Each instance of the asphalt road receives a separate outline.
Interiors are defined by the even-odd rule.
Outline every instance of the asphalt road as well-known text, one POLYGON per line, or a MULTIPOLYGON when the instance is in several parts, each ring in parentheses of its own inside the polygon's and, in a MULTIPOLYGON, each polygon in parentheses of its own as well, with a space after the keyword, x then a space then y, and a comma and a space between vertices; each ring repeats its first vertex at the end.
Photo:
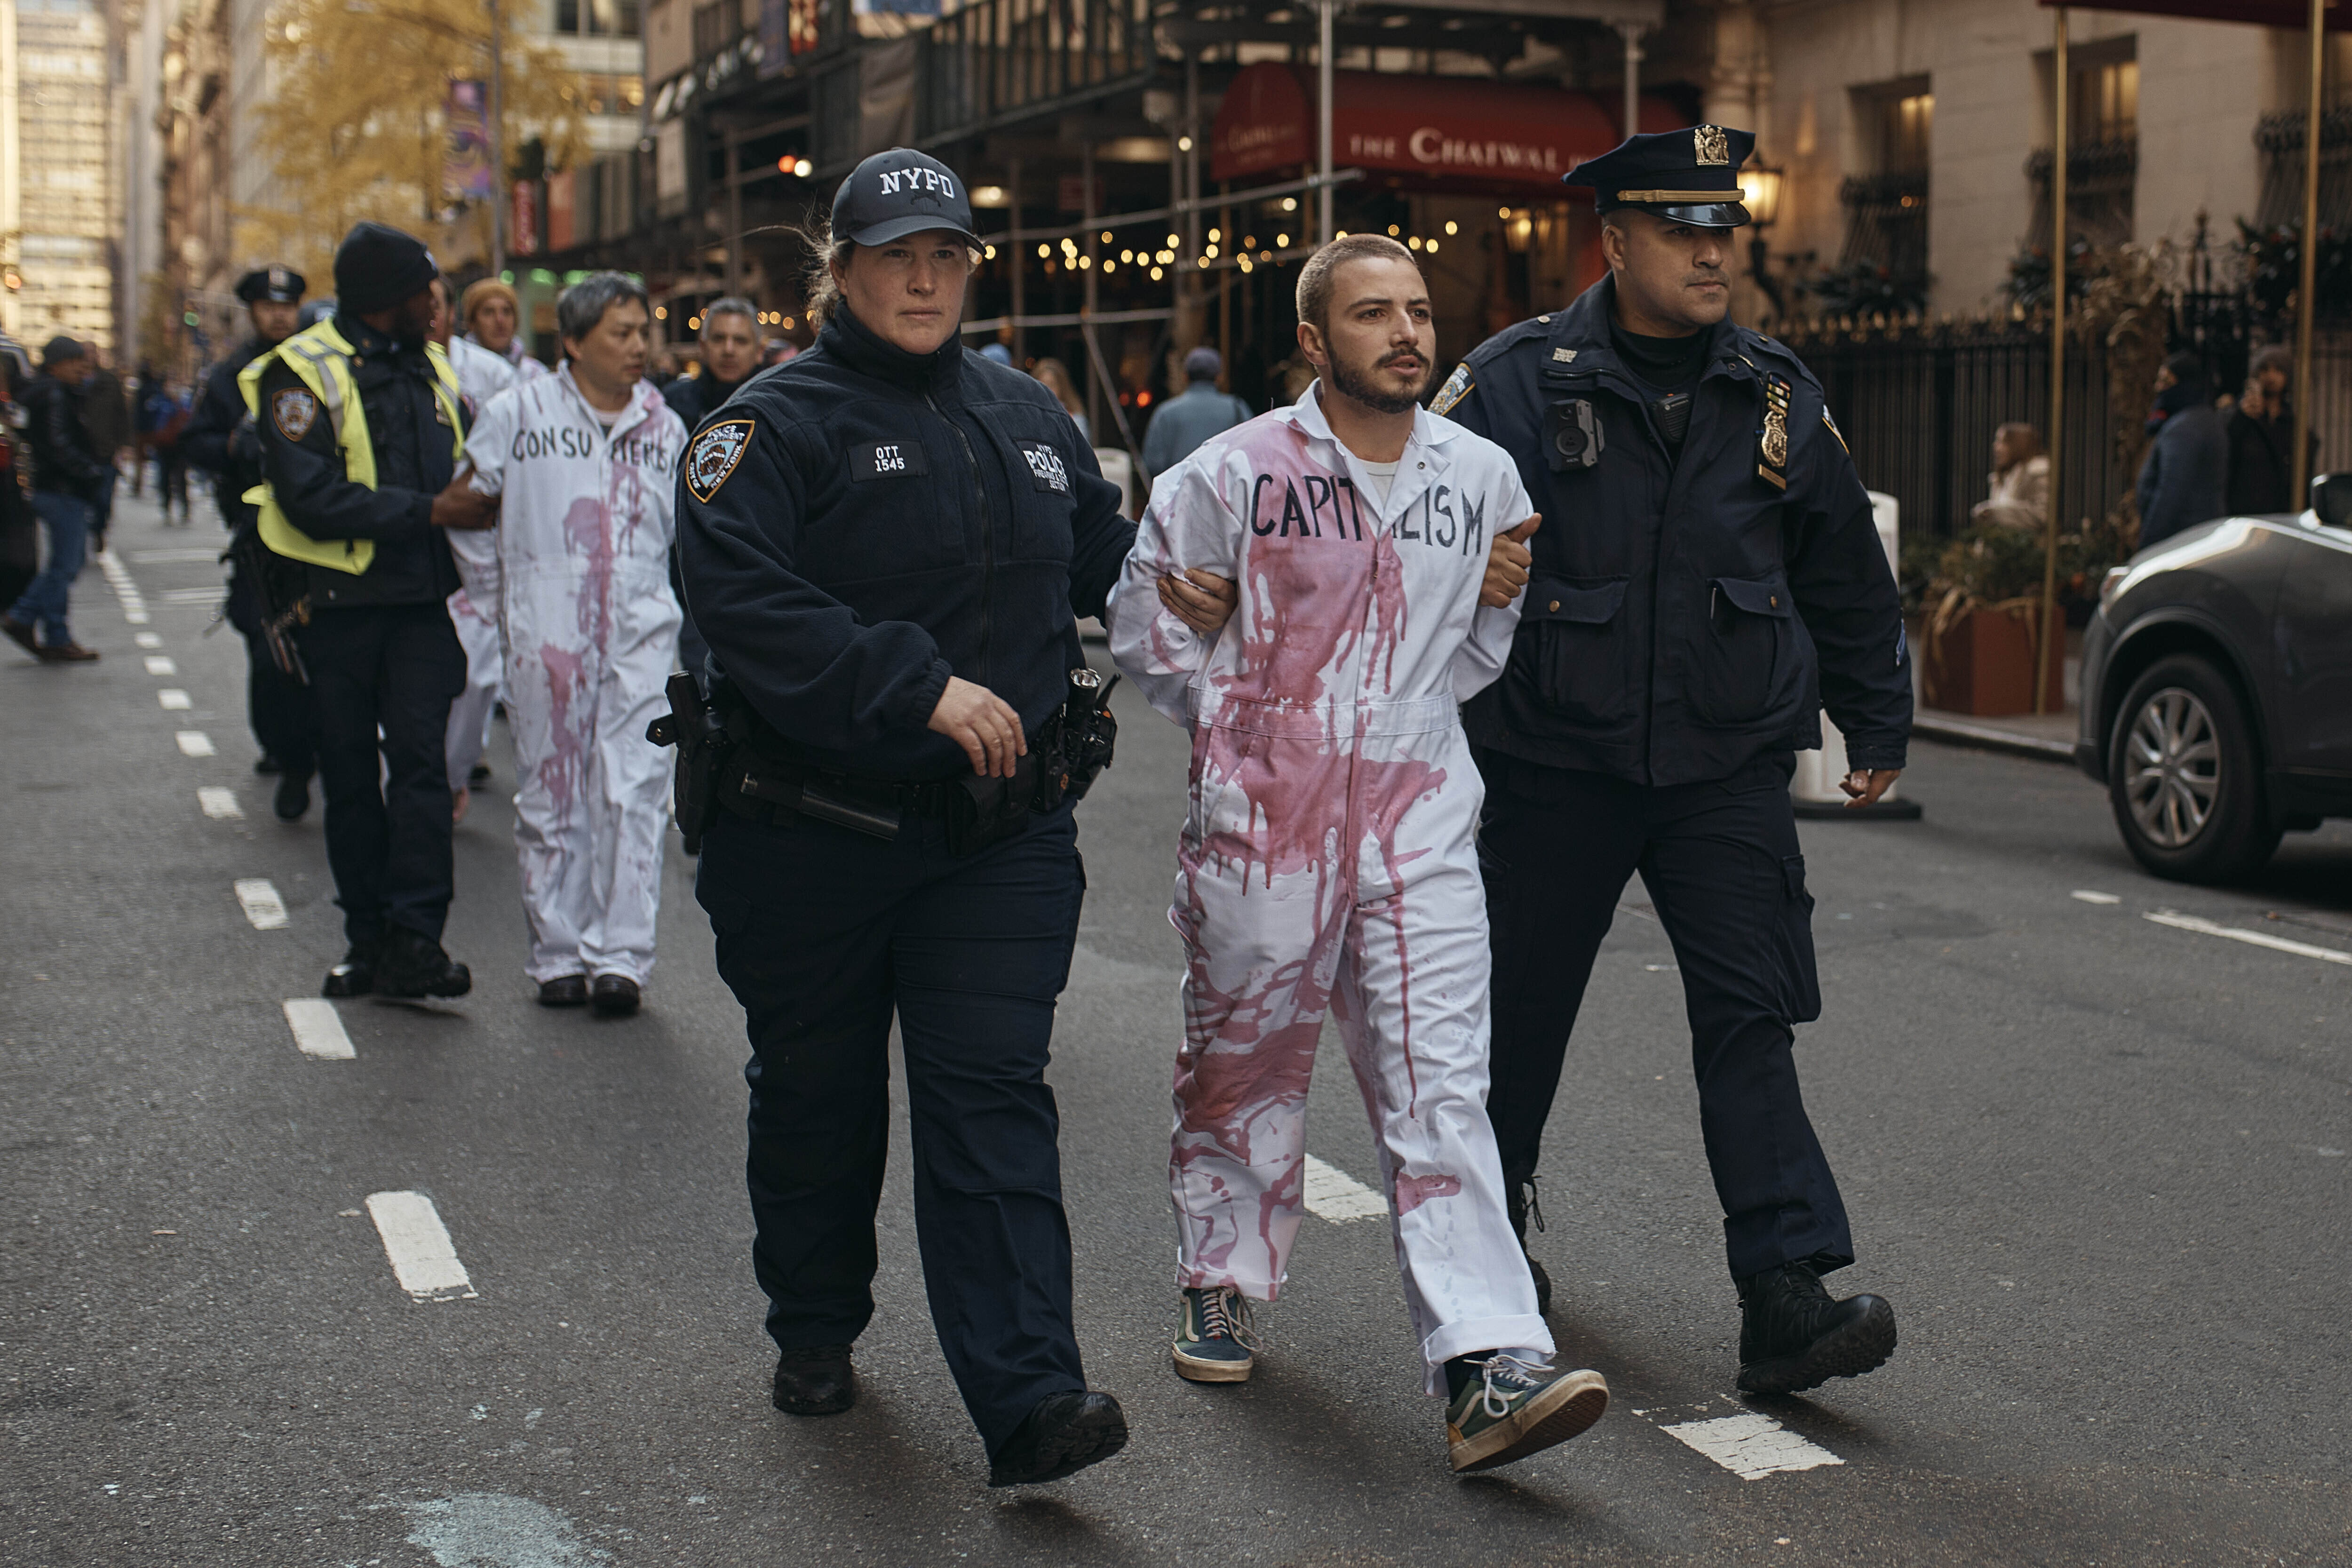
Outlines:
MULTIPOLYGON (((126 499, 114 542, 145 623, 96 565, 77 584, 75 629, 104 661, 56 668, 0 656, 6 856, 0 973, 0 1563, 476 1568, 878 1563, 2346 1563, 2352 1553, 2352 1357, 2345 1326, 2352 1167, 2352 829, 2294 837, 2258 886, 2200 890, 2143 877, 2118 846, 2101 792, 2062 766, 1921 743, 1906 782, 1924 821, 1805 826, 1827 1010, 1799 1047, 1811 1108, 1854 1215, 1862 1262, 1834 1281, 1895 1302, 1903 1345, 1888 1367, 1799 1400, 1732 1397, 1737 1318, 1698 1134, 1677 976, 1637 883, 1602 958, 1550 1128, 1542 1237, 1564 1352, 1608 1374, 1616 1403, 1586 1437, 1486 1479, 1449 1476, 1437 1402, 1423 1397, 1383 1225, 1310 1217, 1255 1383, 1201 1389, 1170 1374, 1172 1235, 1162 1183, 1178 945, 1163 917, 1183 774, 1179 734, 1129 702, 1120 763, 1081 811, 1092 891, 1055 1054, 1082 1338, 1093 1380, 1124 1400, 1135 1437, 1122 1458, 1052 1488, 993 1493, 924 1314, 898 1136, 860 1406, 821 1423, 772 1412, 740 1178, 743 1038, 675 839, 647 1012, 623 1024, 537 1009, 524 975, 502 730, 493 785, 460 830, 450 949, 475 967, 475 994, 447 1007, 341 1004, 350 1060, 300 1051, 282 1004, 310 995, 341 947, 317 819, 278 825, 244 720, 242 645, 212 620, 212 526, 168 531, 126 499), (467 1279, 428 1301, 402 1289, 367 1200, 395 1192, 429 1198, 467 1279), (282 900, 284 926, 257 930, 234 887, 262 878, 282 900), (2145 918, 2169 910, 2311 950, 2285 952, 2145 918), (198 789, 231 791, 241 818, 207 816, 198 789)), ((1360 1179, 1375 1168, 1345 1064, 1327 1047, 1309 1129, 1317 1157, 1360 1179)))

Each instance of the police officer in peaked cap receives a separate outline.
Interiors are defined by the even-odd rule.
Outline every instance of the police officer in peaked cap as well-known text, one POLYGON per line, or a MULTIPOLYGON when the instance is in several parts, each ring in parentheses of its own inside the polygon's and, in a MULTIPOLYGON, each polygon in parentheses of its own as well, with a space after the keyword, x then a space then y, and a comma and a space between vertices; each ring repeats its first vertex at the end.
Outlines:
POLYGON ((849 1350, 873 1315, 877 1209, 887 1139, 887 1038, 895 1015, 906 1060, 918 1238, 937 1333, 1000 1486, 1052 1480, 1113 1454, 1127 1439, 1117 1400, 1087 1390, 1072 1324, 1072 1256, 1061 1194, 1055 1100, 1045 1079, 1055 1005, 1066 977, 1085 882, 1059 755, 1085 666, 1076 618, 1100 613, 1135 532, 1073 423, 1039 383, 962 346, 961 308, 979 246, 962 179, 933 158, 900 148, 866 159, 841 185, 810 277, 809 314, 822 325, 813 349, 753 378, 697 431, 681 472, 677 549, 684 595, 708 643, 710 702, 725 731, 697 891, 715 930, 718 969, 747 1011, 753 1262, 779 1354, 772 1402, 798 1416, 846 1410, 856 1396, 849 1350))
POLYGON ((1585 984, 1626 882, 1638 872, 1675 952, 1685 993, 1704 1133, 1742 1311, 1739 1388, 1785 1394, 1878 1367, 1896 1343, 1893 1308, 1872 1294, 1833 1300, 1820 1280, 1855 1258, 1846 1213, 1799 1091, 1792 1029, 1820 1014, 1805 870, 1788 789, 1796 751, 1819 745, 1823 705, 1847 739, 1850 805, 1874 804, 1904 767, 1913 700, 1899 601, 1864 488, 1815 379, 1788 348, 1728 320, 1733 229, 1748 222, 1737 176, 1754 138, 1739 129, 1705 126, 1634 137, 1567 177, 1595 190, 1609 273, 1564 310, 1515 325, 1478 347, 1443 386, 1433 406, 1509 450, 1549 524, 1529 541, 1526 605, 1505 676, 1469 704, 1464 716, 1489 788, 1480 834, 1495 952, 1492 1116, 1524 1243, 1543 1131, 1585 984))

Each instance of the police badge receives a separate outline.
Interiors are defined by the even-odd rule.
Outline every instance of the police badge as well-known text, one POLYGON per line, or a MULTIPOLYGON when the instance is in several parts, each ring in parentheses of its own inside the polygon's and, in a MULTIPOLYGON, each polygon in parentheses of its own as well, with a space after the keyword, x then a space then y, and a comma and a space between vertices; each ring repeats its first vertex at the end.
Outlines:
POLYGON ((314 395, 306 389, 297 387, 279 390, 272 399, 272 417, 282 436, 289 442, 299 442, 315 422, 318 406, 314 395))
POLYGON ((696 438, 688 457, 687 476, 688 487, 696 500, 708 504, 732 472, 748 445, 754 423, 750 419, 739 418, 719 422, 703 430, 696 438))
POLYGON ((1703 166, 1727 166, 1730 162, 1727 140, 1722 128, 1712 125, 1701 125, 1694 128, 1695 163, 1703 166))

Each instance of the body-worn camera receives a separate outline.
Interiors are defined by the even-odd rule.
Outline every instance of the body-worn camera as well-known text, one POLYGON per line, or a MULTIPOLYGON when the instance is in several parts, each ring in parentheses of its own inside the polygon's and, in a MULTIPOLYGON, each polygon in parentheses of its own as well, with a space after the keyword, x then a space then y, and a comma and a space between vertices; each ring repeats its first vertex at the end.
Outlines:
POLYGON ((1545 444, 1549 471, 1560 473, 1596 466, 1606 445, 1601 425, 1590 399, 1580 398, 1552 403, 1547 408, 1545 421, 1545 444))

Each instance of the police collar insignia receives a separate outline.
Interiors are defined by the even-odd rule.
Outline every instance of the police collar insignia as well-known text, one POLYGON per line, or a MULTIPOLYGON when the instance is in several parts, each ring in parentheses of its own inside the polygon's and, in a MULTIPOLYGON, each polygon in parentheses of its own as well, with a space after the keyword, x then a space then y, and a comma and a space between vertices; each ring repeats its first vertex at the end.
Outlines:
POLYGON ((1430 405, 1430 412, 1440 416, 1445 416, 1473 390, 1475 384, 1470 366, 1465 363, 1461 363, 1440 388, 1430 405))
POLYGON ((732 472, 749 444, 754 423, 746 417, 721 421, 705 428, 696 438, 688 458, 687 479, 689 490, 698 500, 708 504, 732 472))
POLYGON ((1788 420, 1790 405, 1790 383, 1778 374, 1768 374, 1765 379, 1765 408, 1762 426, 1759 434, 1759 477, 1784 492, 1788 484, 1789 437, 1788 420))
POLYGON ((272 398, 272 417, 281 434, 288 441, 299 442, 315 423, 318 408, 315 396, 303 387, 281 389, 272 398))
POLYGON ((1722 128, 1712 125, 1701 125, 1694 129, 1694 162, 1699 165, 1727 165, 1731 162, 1727 137, 1722 128))

